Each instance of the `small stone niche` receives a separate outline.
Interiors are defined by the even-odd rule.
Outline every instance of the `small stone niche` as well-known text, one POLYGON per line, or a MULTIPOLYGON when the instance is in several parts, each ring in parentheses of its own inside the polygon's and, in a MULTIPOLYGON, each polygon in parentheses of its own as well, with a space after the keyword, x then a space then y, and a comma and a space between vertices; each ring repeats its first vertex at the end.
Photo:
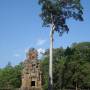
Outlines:
POLYGON ((31 81, 31 87, 35 87, 35 81, 31 81))

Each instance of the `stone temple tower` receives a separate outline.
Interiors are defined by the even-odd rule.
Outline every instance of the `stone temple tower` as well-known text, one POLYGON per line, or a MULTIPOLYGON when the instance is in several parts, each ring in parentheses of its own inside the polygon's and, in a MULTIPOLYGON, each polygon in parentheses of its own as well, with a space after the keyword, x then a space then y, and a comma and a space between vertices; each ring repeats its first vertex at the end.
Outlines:
POLYGON ((27 54, 26 60, 25 60, 24 64, 24 68, 22 72, 22 83, 21 90, 42 90, 42 83, 41 74, 40 67, 40 63, 37 59, 38 54, 36 50, 32 48, 32 50, 31 48, 27 54))

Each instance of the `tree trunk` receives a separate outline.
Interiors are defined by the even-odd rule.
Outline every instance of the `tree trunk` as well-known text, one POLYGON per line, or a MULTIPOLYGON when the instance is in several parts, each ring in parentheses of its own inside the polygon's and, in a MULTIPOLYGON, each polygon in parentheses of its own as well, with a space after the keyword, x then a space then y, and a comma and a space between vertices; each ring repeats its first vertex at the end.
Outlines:
POLYGON ((53 68, 52 70, 53 62, 53 38, 54 30, 52 25, 50 32, 50 54, 49 67, 49 90, 53 90, 53 68))
POLYGON ((76 90, 78 90, 77 81, 76 83, 76 90))

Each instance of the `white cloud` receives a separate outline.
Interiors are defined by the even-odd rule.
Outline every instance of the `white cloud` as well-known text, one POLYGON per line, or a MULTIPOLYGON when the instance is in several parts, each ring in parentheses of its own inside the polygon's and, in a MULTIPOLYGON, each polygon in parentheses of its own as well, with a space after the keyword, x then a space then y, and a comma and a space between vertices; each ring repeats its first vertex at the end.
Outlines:
POLYGON ((40 39, 37 41, 37 45, 40 46, 46 43, 46 40, 44 39, 40 39))
POLYGON ((42 53, 40 54, 45 53, 45 49, 41 48, 37 49, 37 50, 39 54, 42 53))
POLYGON ((15 56, 13 57, 19 57, 21 56, 17 53, 13 55, 15 56))
POLYGON ((38 58, 41 58, 43 53, 45 53, 45 49, 41 48, 39 48, 37 49, 38 53, 38 58))

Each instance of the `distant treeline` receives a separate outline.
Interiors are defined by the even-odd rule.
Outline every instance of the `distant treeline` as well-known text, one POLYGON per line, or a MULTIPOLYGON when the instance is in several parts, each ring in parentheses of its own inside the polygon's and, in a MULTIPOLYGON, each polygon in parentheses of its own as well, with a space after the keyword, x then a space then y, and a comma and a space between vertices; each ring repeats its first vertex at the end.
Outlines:
MULTIPOLYGON (((53 78, 54 84, 53 88, 55 88, 52 90, 69 89, 89 89, 90 87, 90 42, 84 42, 80 43, 76 44, 78 43, 71 44, 73 45, 70 47, 65 48, 67 49, 62 48, 58 48, 52 50, 54 51, 53 53, 53 78)), ((13 67, 10 63, 7 64, 5 68, 0 69, 0 86, 1 90, 3 88, 10 88, 8 89, 16 88, 20 88, 21 84, 21 74, 23 67, 23 63, 20 63, 20 64, 13 67)), ((41 60, 42 79, 43 88, 44 90, 48 90, 48 75, 49 59, 49 50, 47 49, 41 60)))

